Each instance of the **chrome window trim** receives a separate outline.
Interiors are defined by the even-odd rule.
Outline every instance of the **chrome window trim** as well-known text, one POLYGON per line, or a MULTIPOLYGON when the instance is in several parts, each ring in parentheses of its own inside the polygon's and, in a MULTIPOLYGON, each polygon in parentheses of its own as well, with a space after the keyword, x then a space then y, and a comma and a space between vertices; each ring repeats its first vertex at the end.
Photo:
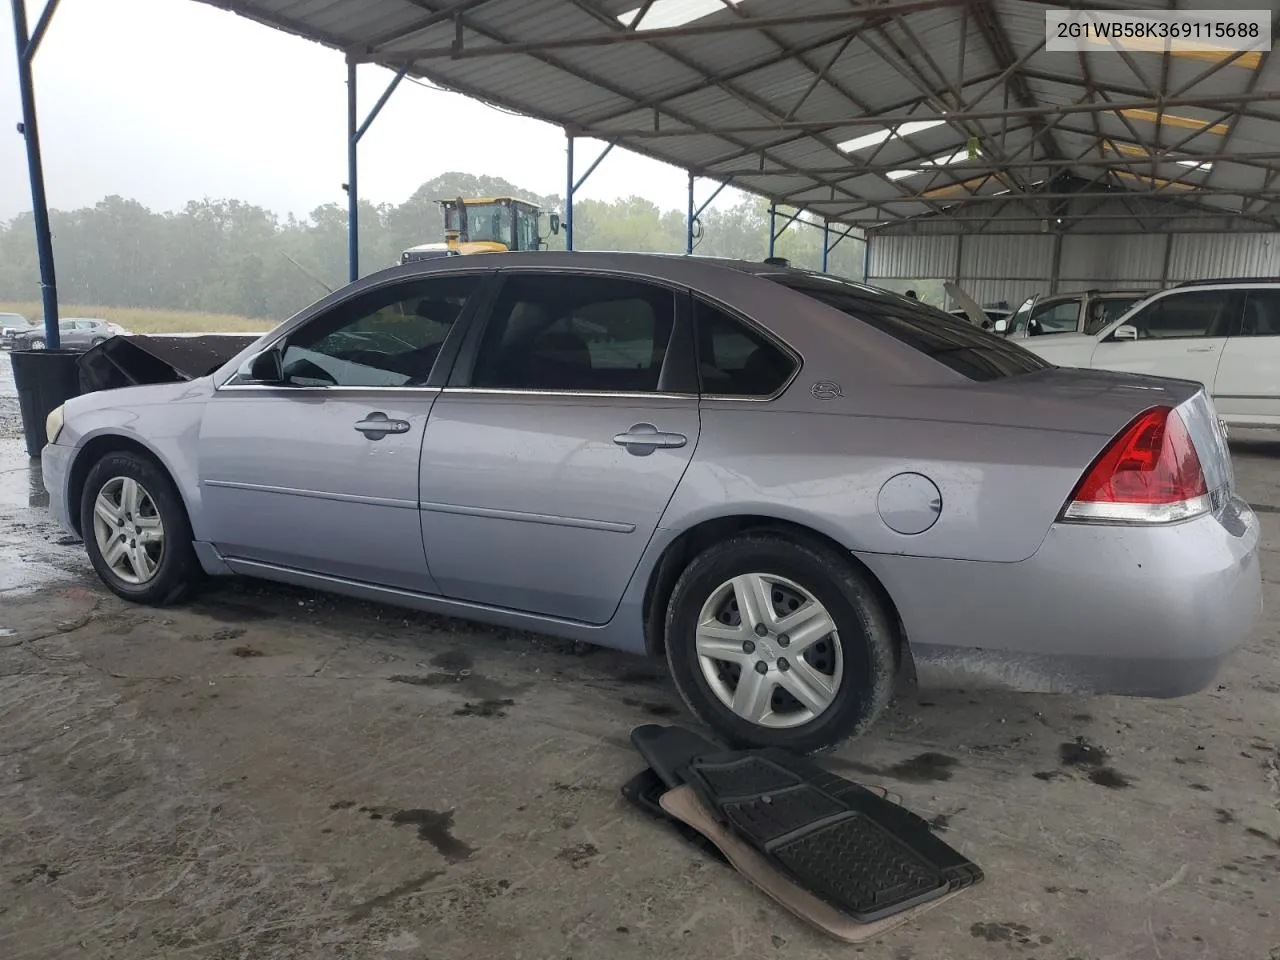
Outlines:
POLYGON ((540 397, 583 397, 637 399, 696 400, 700 398, 695 394, 637 391, 633 392, 569 390, 542 390, 523 388, 487 388, 465 387, 445 387, 441 391, 448 394, 496 395, 540 397))
POLYGON ((427 393, 436 394, 440 393, 442 388, 419 386, 359 386, 337 385, 333 386, 313 385, 298 386, 247 383, 243 384, 228 384, 215 388, 215 392, 244 392, 273 391, 293 393, 300 392, 358 393, 377 392, 403 392, 419 394, 427 393))

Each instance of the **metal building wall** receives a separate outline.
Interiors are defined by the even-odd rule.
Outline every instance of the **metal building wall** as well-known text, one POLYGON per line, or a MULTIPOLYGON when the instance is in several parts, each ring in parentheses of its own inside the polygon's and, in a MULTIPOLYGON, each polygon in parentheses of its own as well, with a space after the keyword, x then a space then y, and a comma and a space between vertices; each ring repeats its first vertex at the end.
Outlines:
MULTIPOLYGON (((936 218, 886 226, 868 235, 868 280, 954 280, 981 304, 1006 301, 1013 306, 1035 293, 1066 292, 1090 288, 1155 290, 1183 280, 1219 277, 1280 276, 1280 233, 1234 232, 1205 232, 1217 222, 1165 220, 1166 230, 1187 229, 1195 232, 1148 232, 1141 220, 1111 220, 1088 224, 1089 233, 1052 233, 1046 220, 1041 231, 1028 230, 1040 225, 998 216, 1002 205, 971 204, 954 218, 936 218)), ((1113 213, 1145 212, 1144 204, 1104 205, 1113 213)), ((1025 210, 1009 214, 1025 217, 1025 210)))

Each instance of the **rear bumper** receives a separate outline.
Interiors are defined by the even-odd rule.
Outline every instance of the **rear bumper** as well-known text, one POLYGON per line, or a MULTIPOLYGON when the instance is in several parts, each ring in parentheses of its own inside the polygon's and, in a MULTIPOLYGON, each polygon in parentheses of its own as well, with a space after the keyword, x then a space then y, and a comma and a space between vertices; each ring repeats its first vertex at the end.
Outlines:
POLYGON ((1219 517, 1204 516, 1181 524, 1152 528, 1075 524, 1055 524, 1037 554, 1019 563, 983 563, 857 554, 882 581, 901 614, 920 686, 1001 687, 1030 691, 1172 697, 1194 692, 1210 684, 1224 660, 1253 633, 1261 613, 1261 578, 1258 557, 1259 523, 1246 503, 1234 498, 1219 517))

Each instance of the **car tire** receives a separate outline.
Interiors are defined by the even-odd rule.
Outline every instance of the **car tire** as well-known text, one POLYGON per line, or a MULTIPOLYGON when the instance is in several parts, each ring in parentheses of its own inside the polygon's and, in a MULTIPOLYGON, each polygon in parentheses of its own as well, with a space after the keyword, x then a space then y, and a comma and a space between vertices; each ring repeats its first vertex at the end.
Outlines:
POLYGON ((105 338, 96 337, 91 340, 91 346, 96 347, 105 342, 105 338))
POLYGON ((801 753, 822 751, 863 733, 887 706, 893 690, 895 636, 891 621, 873 587, 845 556, 817 542, 768 531, 742 533, 708 548, 689 563, 673 589, 666 616, 666 654, 674 685, 692 712, 736 747, 779 747, 801 753), (764 615, 740 611, 739 598, 746 594, 772 606, 764 615), (750 669, 752 685, 742 688, 742 676, 750 669), (793 628, 795 644, 784 631, 793 628))
POLYGON ((105 454, 88 472, 80 504, 81 530, 92 565, 106 586, 123 599, 146 605, 167 605, 181 600, 196 584, 202 575, 185 506, 170 476, 151 458, 133 451, 121 450, 105 454))
POLYGON ((46 349, 46 341, 42 338, 33 338, 29 343, 28 350, 42 350, 46 349))

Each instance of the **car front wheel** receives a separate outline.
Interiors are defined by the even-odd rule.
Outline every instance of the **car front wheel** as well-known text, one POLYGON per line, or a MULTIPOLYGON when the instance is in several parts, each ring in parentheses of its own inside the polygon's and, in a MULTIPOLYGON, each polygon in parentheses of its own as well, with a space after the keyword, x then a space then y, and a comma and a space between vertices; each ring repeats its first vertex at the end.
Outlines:
POLYGON ((44 350, 46 347, 46 341, 42 338, 34 338, 29 343, 28 349, 33 350, 44 350))
POLYGON ((890 620, 871 586, 846 557, 818 543, 769 532, 747 532, 717 544, 696 557, 679 578, 669 603, 666 636, 667 656, 674 683, 693 713, 736 745, 785 748, 799 752, 820 751, 865 731, 888 703, 893 686, 894 638, 890 620))
POLYGON ((81 500, 81 528, 92 565, 107 587, 122 598, 143 604, 160 605, 177 601, 195 584, 200 572, 186 509, 172 480, 153 460, 132 451, 117 451, 106 455, 89 470, 81 500))

